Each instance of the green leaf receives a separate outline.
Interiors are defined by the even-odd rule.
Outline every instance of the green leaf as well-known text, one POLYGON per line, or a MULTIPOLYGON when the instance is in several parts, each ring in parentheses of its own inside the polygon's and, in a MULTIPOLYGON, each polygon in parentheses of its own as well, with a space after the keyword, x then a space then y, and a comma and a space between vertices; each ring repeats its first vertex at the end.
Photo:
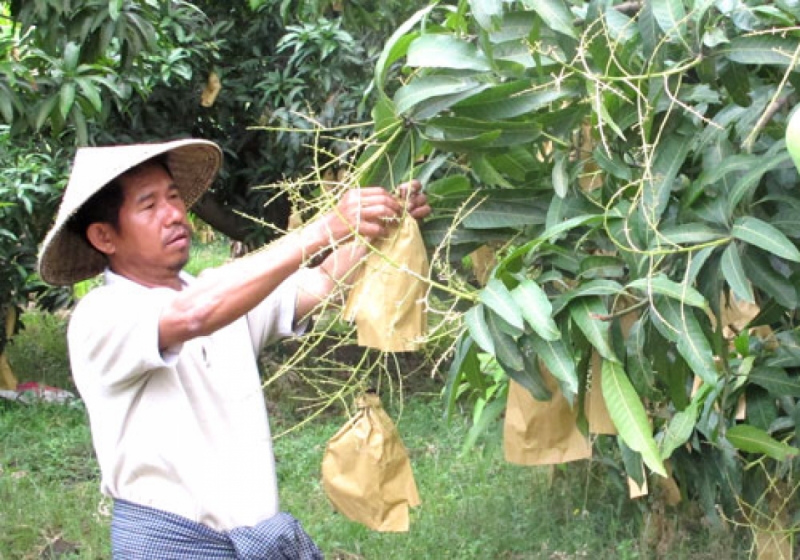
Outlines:
POLYGON ((119 18, 123 4, 124 4, 124 0, 109 0, 108 4, 109 8, 109 15, 112 21, 116 22, 119 18))
POLYGON ((743 266, 747 275, 753 286, 774 298, 775 302, 788 309, 795 309, 798 305, 798 297, 797 290, 792 281, 775 270, 764 252, 760 254, 756 251, 748 251, 742 261, 743 266))
POLYGON ((416 154, 415 146, 419 141, 413 129, 398 129, 398 134, 385 143, 372 144, 360 156, 357 167, 359 171, 358 179, 359 185, 363 187, 376 185, 380 185, 390 188, 408 179, 412 168, 413 158, 416 154))
POLYGON ((655 301, 655 307, 658 313, 654 323, 664 337, 676 343, 678 351, 695 374, 699 376, 705 383, 716 387, 718 379, 718 374, 711 345, 692 310, 679 304, 676 299, 659 297, 655 301))
POLYGON ((491 66, 483 53, 479 51, 475 45, 451 35, 439 34, 424 34, 416 39, 409 45, 407 57, 407 64, 412 67, 443 68, 462 70, 489 71, 491 66))
POLYGON ((601 278, 582 283, 558 296, 553 301, 553 315, 555 316, 575 298, 589 296, 613 296, 621 294, 624 291, 622 285, 615 281, 601 278))
POLYGON ((88 145, 88 128, 83 110, 78 104, 72 112, 71 116, 75 129, 76 137, 79 145, 84 146, 88 145))
POLYGON ((67 82, 62 85, 59 94, 59 110, 62 118, 66 119, 74 103, 76 91, 76 86, 74 82, 67 82))
POLYGON ((469 146, 461 141, 467 140, 471 141, 477 138, 484 138, 481 144, 474 147, 483 149, 496 148, 506 148, 530 143, 541 135, 541 128, 538 124, 530 122, 502 121, 498 120, 484 121, 461 117, 440 116, 428 120, 423 130, 423 137, 437 146, 453 147, 457 149, 464 149, 469 146))
POLYGON ((686 26, 686 13, 682 0, 652 0, 652 5, 653 15, 660 28, 667 36, 672 37, 679 36, 683 38, 686 26))
POLYGON ((606 96, 603 95, 603 91, 599 84, 595 84, 594 90, 591 96, 592 107, 598 119, 598 124, 601 126, 606 125, 615 133, 618 138, 624 141, 626 140, 625 134, 619 126, 613 119, 610 114, 606 105, 606 96))
POLYGON ((778 461, 784 461, 791 457, 796 456, 800 450, 779 441, 768 435, 765 431, 750 425, 745 424, 741 424, 732 427, 727 431, 726 436, 728 440, 737 449, 750 453, 764 454, 778 461))
MULTIPOLYGON (((438 99, 445 99, 448 104, 438 110, 446 108, 465 98, 484 90, 488 86, 473 79, 439 75, 431 75, 418 78, 399 89, 396 93, 394 98, 397 114, 421 113, 425 106, 418 107, 426 102, 434 102, 438 99)), ((431 113, 428 109, 425 114, 431 113)))
POLYGON ((500 279, 494 277, 489 280, 484 288, 479 293, 479 300, 485 305, 496 313, 512 326, 521 330, 524 328, 522 313, 511 293, 500 279))
POLYGON ((632 177, 631 168, 615 154, 607 154, 603 146, 599 145, 594 148, 592 153, 592 157, 599 167, 604 171, 615 177, 624 181, 631 181, 632 177))
POLYGON ((663 430, 664 435, 660 442, 661 454, 661 458, 664 460, 668 459, 676 449, 686 443, 690 437, 695 427, 700 409, 700 405, 704 403, 706 397, 711 390, 711 386, 703 385, 693 398, 691 404, 682 411, 675 413, 663 430))
MULTIPOLYGON (((479 154, 470 154, 471 160, 476 167, 479 161, 484 160, 484 165, 491 166, 497 174, 516 182, 526 182, 532 170, 538 167, 536 160, 530 148, 523 146, 517 146, 498 151, 493 150, 492 153, 487 153, 484 157, 479 154)), ((518 188, 518 186, 511 186, 512 190, 518 188)))
POLYGON ((791 161, 791 157, 787 151, 781 151, 772 156, 760 156, 759 160, 753 162, 749 171, 742 176, 728 191, 728 210, 732 214, 738 204, 744 200, 747 201, 747 197, 760 183, 763 176, 767 172, 785 165, 791 161))
MULTIPOLYGON (((751 89, 750 78, 746 66, 731 61, 720 73, 721 80, 726 89, 736 104, 745 107, 749 106, 752 102, 750 97, 751 89)), ((720 37, 724 37, 724 32, 720 31, 720 37)))
POLYGON ((466 436, 460 452, 462 456, 467 454, 474 446, 480 436, 486 432, 489 428, 501 415, 505 411, 506 405, 505 399, 494 399, 483 410, 473 426, 471 427, 466 436))
POLYGON ((722 44, 714 50, 715 54, 724 56, 731 60, 742 64, 759 65, 770 65, 789 66, 792 62, 794 54, 798 46, 798 40, 792 37, 775 34, 762 34, 733 37, 729 43, 722 44))
POLYGON ((5 89, 2 91, 0 91, 0 115, 5 121, 9 123, 13 122, 14 116, 14 106, 12 102, 12 95, 10 91, 5 89))
POLYGON ((488 31, 492 31, 498 29, 503 15, 503 0, 468 0, 473 16, 482 29, 488 31))
POLYGON ((648 59, 656 53, 656 47, 660 44, 661 36, 658 24, 654 16, 652 2, 645 2, 642 6, 636 19, 637 26, 642 40, 642 45, 645 56, 648 59))
POLYGON ((39 106, 36 113, 35 126, 35 130, 40 131, 45 122, 49 117, 58 104, 60 97, 59 95, 52 95, 44 100, 39 106))
POLYGON ((646 324, 650 322, 639 319, 634 322, 625 338, 626 362, 627 371, 634 386, 643 397, 647 395, 649 390, 654 384, 655 375, 653 369, 653 359, 649 349, 650 341, 647 336, 646 324))
POLYGON ((652 430, 644 407, 639 397, 619 363, 603 360, 602 367, 602 391, 610 416, 622 439, 631 449, 640 453, 645 464, 654 472, 664 477, 668 476, 652 433, 652 430))
POLYGON ((684 162, 691 147, 691 142, 686 138, 676 133, 665 138, 655 149, 651 173, 651 177, 644 179, 642 197, 642 208, 648 223, 654 225, 659 223, 662 215, 665 210, 673 188, 673 184, 684 162))
POLYGON ((708 305, 703 295, 694 288, 686 284, 678 283, 670 279, 665 275, 660 273, 655 275, 635 280, 629 283, 626 288, 638 289, 643 292, 651 299, 654 294, 663 295, 675 299, 685 304, 703 309, 707 308, 708 305))
POLYGON ((608 315, 608 310, 599 296, 579 298, 571 303, 569 307, 570 314, 574 322, 584 334, 590 343, 605 360, 619 361, 608 343, 609 331, 609 322, 600 318, 608 315))
POLYGON ((560 381, 560 386, 565 397, 568 401, 572 402, 578 391, 578 382, 575 362, 563 340, 555 340, 551 341, 542 339, 537 336, 532 336, 530 340, 532 348, 543 362, 553 376, 560 381))
POLYGON ((431 129, 427 129, 422 133, 422 137, 429 143, 440 150, 448 152, 462 153, 477 152, 493 148, 498 142, 502 135, 502 131, 497 129, 479 133, 469 137, 448 138, 440 134, 433 134, 431 129))
POLYGON ((566 167, 567 163, 567 155, 563 152, 558 152, 554 157, 554 163, 552 171, 552 182, 554 191, 558 197, 563 198, 568 194, 569 186, 569 175, 566 167))
POLYGON ((677 412, 670 420, 664 430, 664 437, 661 441, 661 458, 664 460, 668 459, 677 448, 686 443, 691 435, 697 422, 698 409, 690 407, 683 411, 677 412))
POLYGON ((569 97, 578 97, 580 90, 573 84, 562 84, 557 86, 548 84, 531 89, 531 80, 518 80, 513 82, 494 84, 490 87, 453 106, 453 112, 459 116, 489 121, 510 119, 529 114, 569 97))
POLYGON ((577 39, 578 35, 574 27, 573 22, 574 18, 569 10, 568 5, 562 0, 523 0, 523 5, 528 9, 534 10, 548 27, 556 31, 572 38, 577 39))
POLYGON ((735 221, 731 231, 733 237, 762 249, 780 257, 796 262, 800 262, 800 252, 794 244, 779 230, 773 226, 753 216, 742 216, 735 221))
POLYGON ((452 415, 458 398, 458 390, 462 379, 479 379, 483 375, 480 371, 480 363, 477 354, 477 347, 468 332, 464 332, 455 343, 455 349, 454 356, 449 368, 444 393, 444 399, 448 416, 452 415))
POLYGON ((724 238, 726 233, 717 229, 712 228, 700 222, 694 222, 676 226, 669 228, 665 227, 663 230, 659 231, 658 242, 662 245, 697 245, 724 238))
POLYGON ((560 338, 561 334, 552 317, 552 306, 546 294, 536 282, 525 278, 517 287, 511 290, 511 294, 525 320, 532 329, 544 340, 555 340, 560 338))
POLYGON ((736 296, 740 299, 751 303, 755 303, 755 299, 751 285, 746 276, 739 254, 738 249, 735 243, 731 243, 723 253, 721 260, 721 269, 724 277, 736 296))
MULTIPOLYGON (((752 389, 747 390, 747 400, 746 404, 747 420, 749 424, 756 427, 764 430, 770 433, 770 427, 778 416, 778 410, 776 404, 776 399, 764 390, 752 389)), ((789 420, 786 416, 782 418, 789 420)), ((794 428, 793 422, 791 428, 794 428)))
POLYGON ((417 24, 421 20, 435 7, 435 4, 431 4, 426 7, 418 11, 403 23, 390 37, 387 41, 376 63, 375 70, 375 82, 379 91, 385 94, 386 77, 391 66, 398 60, 405 55, 410 44, 416 35, 407 35, 417 24))
POLYGON ((525 334, 520 339, 518 344, 523 358, 524 366, 522 370, 517 370, 507 367, 503 368, 507 375, 531 393, 536 400, 545 401, 551 400, 552 394, 541 372, 538 358, 532 346, 531 342, 535 335, 525 334))
POLYGON ((637 35, 636 26, 632 19, 624 14, 614 9, 610 9, 605 12, 606 25, 608 26, 608 33, 611 38, 620 43, 626 43, 632 39, 637 35))
POLYGON ((475 342, 482 350, 491 355, 495 355, 494 343, 485 318, 485 310, 483 305, 478 304, 467 311, 464 315, 464 320, 470 335, 475 342))
POLYGON ((78 66, 80 54, 80 46, 74 42, 70 41, 64 46, 63 64, 63 68, 66 73, 70 74, 74 72, 78 66))
POLYGON ((486 322, 494 344, 495 353, 494 355, 503 369, 507 371, 518 371, 524 369, 525 364, 523 355, 517 344, 516 337, 508 332, 509 326, 501 316, 488 308, 486 311, 486 322))
POLYGON ((473 229, 493 229, 509 227, 519 227, 529 225, 537 225, 543 223, 544 218, 542 210, 532 205, 530 201, 503 200, 492 197, 482 201, 466 215, 462 223, 465 227, 473 229))
POLYGON ((787 396, 800 398, 800 380, 797 376, 789 377, 784 369, 776 367, 763 366, 752 369, 748 377, 748 381, 765 389, 774 397, 787 396))
POLYGON ((100 112, 102 108, 102 102, 99 90, 91 80, 83 77, 80 77, 75 80, 82 94, 90 103, 95 112, 100 112))

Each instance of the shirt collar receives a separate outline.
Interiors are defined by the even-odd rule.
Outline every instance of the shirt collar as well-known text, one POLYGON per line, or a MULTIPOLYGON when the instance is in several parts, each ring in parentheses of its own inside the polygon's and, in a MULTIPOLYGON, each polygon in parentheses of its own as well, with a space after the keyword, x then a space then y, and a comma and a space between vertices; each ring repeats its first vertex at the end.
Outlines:
MULTIPOLYGON (((114 285, 126 285, 129 287, 137 287, 143 289, 148 289, 147 287, 142 285, 112 271, 110 268, 106 267, 104 271, 104 284, 109 286, 114 285)), ((187 286, 193 282, 194 277, 182 269, 179 273, 179 277, 183 286, 187 286)))

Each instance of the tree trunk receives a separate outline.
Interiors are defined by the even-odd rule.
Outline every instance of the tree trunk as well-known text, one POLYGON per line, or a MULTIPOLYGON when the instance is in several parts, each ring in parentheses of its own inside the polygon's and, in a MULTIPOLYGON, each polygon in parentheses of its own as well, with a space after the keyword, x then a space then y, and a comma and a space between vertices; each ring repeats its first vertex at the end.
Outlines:
POLYGON ((16 309, 12 306, 8 306, 5 311, 5 328, 2 334, 2 343, 0 346, 0 389, 7 390, 16 390, 18 381, 11 368, 7 358, 6 352, 7 344, 15 330, 17 317, 16 309))
POLYGON ((216 230, 233 240, 238 241, 244 241, 248 232, 248 228, 252 226, 251 222, 247 219, 236 213, 229 207, 224 206, 211 195, 206 193, 192 208, 192 211, 204 221, 216 230))
MULTIPOLYGON (((255 226, 254 222, 238 213, 233 208, 223 204, 211 194, 206 194, 191 208, 194 213, 213 228, 233 241, 245 243, 251 235, 255 226)), ((291 206, 285 196, 279 196, 274 199, 255 217, 274 226, 279 230, 283 230, 287 228, 291 211, 291 206)), ((248 247, 253 250, 256 247, 248 247)))

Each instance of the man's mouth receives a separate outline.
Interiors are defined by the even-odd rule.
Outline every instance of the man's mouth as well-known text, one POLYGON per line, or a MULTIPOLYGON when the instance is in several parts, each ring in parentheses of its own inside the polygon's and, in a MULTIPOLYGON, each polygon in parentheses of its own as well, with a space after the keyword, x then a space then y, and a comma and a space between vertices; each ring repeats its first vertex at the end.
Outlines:
POLYGON ((166 237, 165 245, 170 246, 177 244, 180 245, 184 244, 188 244, 189 238, 188 232, 185 228, 181 228, 170 234, 166 237))

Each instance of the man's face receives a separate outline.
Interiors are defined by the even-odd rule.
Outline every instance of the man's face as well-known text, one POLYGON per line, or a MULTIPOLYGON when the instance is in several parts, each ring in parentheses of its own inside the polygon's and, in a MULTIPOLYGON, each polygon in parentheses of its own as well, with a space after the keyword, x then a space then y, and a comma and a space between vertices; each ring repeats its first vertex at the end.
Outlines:
POLYGON ((186 218, 186 207, 171 177, 161 165, 148 165, 137 172, 121 178, 124 200, 119 215, 119 231, 109 230, 114 251, 108 255, 112 269, 116 272, 147 285, 172 285, 177 279, 177 274, 188 262, 191 239, 190 230, 186 218))

